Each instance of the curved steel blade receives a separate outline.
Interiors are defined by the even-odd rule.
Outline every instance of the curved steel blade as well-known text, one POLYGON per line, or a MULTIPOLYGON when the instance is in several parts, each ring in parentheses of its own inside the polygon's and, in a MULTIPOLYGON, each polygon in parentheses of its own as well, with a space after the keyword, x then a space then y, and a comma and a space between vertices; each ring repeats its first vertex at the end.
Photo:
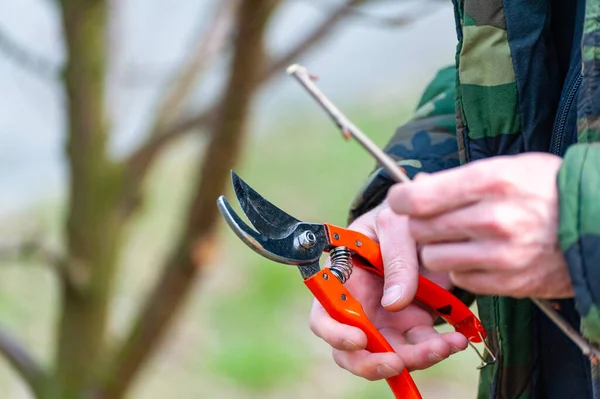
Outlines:
POLYGON ((266 236, 272 238, 281 238, 289 235, 300 221, 280 209, 271 203, 253 189, 238 176, 235 172, 231 171, 233 186, 236 196, 244 212, 257 231, 266 236))
POLYGON ((313 232, 317 238, 319 243, 325 243, 325 231, 323 225, 300 223, 304 228, 297 234, 293 231, 286 237, 278 238, 265 237, 255 231, 244 222, 233 210, 224 196, 220 196, 217 201, 218 209, 228 224, 235 233, 245 244, 256 252, 265 257, 276 262, 291 265, 302 265, 318 261, 323 250, 323 245, 316 245, 309 249, 300 249, 297 242, 298 237, 305 229, 313 232))

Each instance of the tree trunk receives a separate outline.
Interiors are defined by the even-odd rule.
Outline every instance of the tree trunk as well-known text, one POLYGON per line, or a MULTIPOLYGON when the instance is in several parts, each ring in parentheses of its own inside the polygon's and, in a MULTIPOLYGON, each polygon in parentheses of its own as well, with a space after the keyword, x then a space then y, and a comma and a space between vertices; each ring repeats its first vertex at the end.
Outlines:
POLYGON ((104 114, 104 100, 107 12, 107 2, 102 0, 61 0, 63 27, 68 50, 68 59, 64 76, 68 117, 68 139, 67 148, 70 177, 70 193, 66 237, 68 256, 66 278, 62 287, 62 311, 58 327, 58 343, 54 374, 50 381, 46 397, 59 399, 72 399, 84 397, 95 375, 104 349, 107 314, 113 283, 118 250, 122 234, 122 223, 117 212, 117 197, 122 180, 121 168, 109 159, 107 152, 108 128, 104 114))

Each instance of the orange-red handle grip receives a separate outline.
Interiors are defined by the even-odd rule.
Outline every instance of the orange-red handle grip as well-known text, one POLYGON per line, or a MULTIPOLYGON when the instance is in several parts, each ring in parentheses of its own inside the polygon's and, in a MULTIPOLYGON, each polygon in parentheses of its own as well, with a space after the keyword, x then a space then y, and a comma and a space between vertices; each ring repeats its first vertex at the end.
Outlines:
MULTIPOLYGON (((448 291, 420 275, 415 299, 435 312, 448 323, 454 327, 456 331, 462 333, 470 342, 481 342, 486 336, 485 330, 482 324, 466 305, 448 291)), ((380 248, 378 244, 363 234, 358 232, 328 224, 324 224, 327 232, 329 241, 332 246, 347 246, 356 256, 352 258, 354 265, 383 277, 385 272, 380 248)))
MULTIPOLYGON (((304 281, 306 285, 332 318, 341 323, 351 325, 362 330, 367 335, 367 350, 371 352, 394 352, 393 348, 369 320, 360 304, 328 269, 324 269, 304 281)), ((417 387, 406 368, 402 373, 386 380, 397 399, 422 399, 417 387)))

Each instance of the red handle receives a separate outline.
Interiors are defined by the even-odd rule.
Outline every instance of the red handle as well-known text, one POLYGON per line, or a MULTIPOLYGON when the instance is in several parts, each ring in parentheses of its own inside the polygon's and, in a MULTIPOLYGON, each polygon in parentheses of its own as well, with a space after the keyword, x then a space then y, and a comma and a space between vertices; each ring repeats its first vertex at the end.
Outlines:
MULTIPOLYGON (((332 318, 341 323, 356 327, 364 331, 367 336, 367 350, 371 352, 395 352, 391 346, 379 331, 375 328, 366 315, 361 305, 328 269, 324 269, 304 281, 306 285, 332 318)), ((423 399, 406 368, 402 373, 386 380, 397 399, 423 399)))
MULTIPOLYGON (((482 324, 466 305, 448 291, 420 275, 415 299, 435 312, 448 323, 454 327, 456 331, 462 333, 471 342, 481 342, 486 336, 485 330, 482 324)), ((384 267, 379 245, 365 235, 358 232, 328 224, 325 225, 329 240, 332 246, 346 246, 359 257, 353 257, 353 263, 359 267, 383 277, 384 273, 384 267)))

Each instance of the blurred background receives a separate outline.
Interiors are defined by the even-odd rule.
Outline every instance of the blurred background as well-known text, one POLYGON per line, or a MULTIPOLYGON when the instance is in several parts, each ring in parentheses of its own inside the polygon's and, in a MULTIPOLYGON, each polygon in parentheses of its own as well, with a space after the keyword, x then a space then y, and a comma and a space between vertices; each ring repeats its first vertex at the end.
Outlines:
MULTIPOLYGON (((327 346, 309 332, 307 317, 312 299, 295 270, 256 256, 224 226, 214 204, 217 196, 225 192, 231 198, 229 171, 232 167, 261 194, 302 220, 344 225, 349 205, 374 163, 355 143, 346 143, 313 100, 284 71, 291 62, 300 62, 320 76, 319 87, 381 146, 411 114, 425 86, 439 68, 453 62, 456 38, 451 2, 364 0, 215 0, 184 1, 148 0, 0 0, 0 311, 0 398, 307 398, 390 398, 387 384, 366 382, 336 367, 327 346)), ((412 373, 425 398, 475 398, 477 378, 475 354, 470 349, 426 371, 412 373)))

